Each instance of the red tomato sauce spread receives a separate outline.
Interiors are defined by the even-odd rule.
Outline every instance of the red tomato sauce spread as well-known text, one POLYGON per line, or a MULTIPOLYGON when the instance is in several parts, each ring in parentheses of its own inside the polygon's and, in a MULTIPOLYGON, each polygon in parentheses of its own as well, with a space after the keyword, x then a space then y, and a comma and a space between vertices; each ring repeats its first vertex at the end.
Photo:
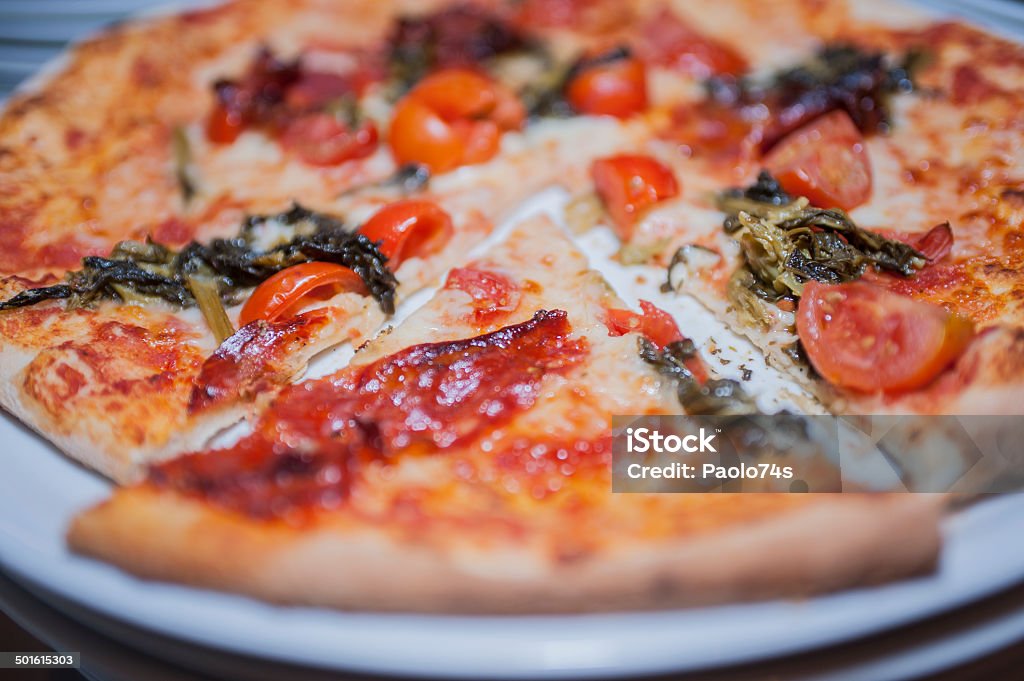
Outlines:
POLYGON ((508 277, 496 272, 469 267, 451 269, 444 288, 461 290, 472 297, 472 317, 478 323, 492 321, 500 316, 514 312, 518 307, 521 297, 520 289, 517 283, 508 277))
POLYGON ((538 311, 530 320, 473 338, 412 346, 367 365, 288 387, 255 425, 254 433, 230 448, 190 454, 151 468, 150 480, 154 485, 201 497, 224 508, 260 518, 282 517, 293 511, 341 504, 362 463, 398 455, 427 454, 466 444, 504 424, 536 402, 544 375, 565 373, 582 362, 589 350, 585 340, 570 338, 571 329, 564 311, 538 311))

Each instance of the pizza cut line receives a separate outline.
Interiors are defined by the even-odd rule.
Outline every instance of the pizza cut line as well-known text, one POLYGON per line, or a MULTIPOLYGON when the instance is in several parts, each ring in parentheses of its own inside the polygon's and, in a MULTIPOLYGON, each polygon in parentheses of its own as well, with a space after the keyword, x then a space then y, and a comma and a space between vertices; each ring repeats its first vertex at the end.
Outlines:
POLYGON ((623 302, 574 245, 572 235, 609 226, 621 245, 615 259, 648 290, 694 298, 831 414, 1018 414, 1024 379, 1021 175, 1024 48, 974 28, 881 3, 554 0, 321 3, 235 0, 216 7, 122 25, 76 47, 64 69, 10 103, 0 119, 0 338, 0 403, 67 453, 125 486, 73 520, 70 546, 140 575, 244 593, 279 602, 394 610, 503 612, 665 607, 812 593, 914 575, 935 566, 946 499, 927 495, 652 495, 611 493, 611 414, 752 415, 759 401, 741 376, 685 336, 688 323, 644 299, 623 302), (489 236, 534 194, 553 185, 566 192, 565 231, 548 219, 527 219, 497 242, 489 236), (325 376, 305 377, 320 355, 345 343, 355 350, 349 365, 325 376), (415 580, 384 590, 379 582, 395 561, 416 565, 415 580), (431 290, 428 302, 397 324, 395 307, 431 290), (243 420, 240 440, 214 448, 210 439, 243 420))

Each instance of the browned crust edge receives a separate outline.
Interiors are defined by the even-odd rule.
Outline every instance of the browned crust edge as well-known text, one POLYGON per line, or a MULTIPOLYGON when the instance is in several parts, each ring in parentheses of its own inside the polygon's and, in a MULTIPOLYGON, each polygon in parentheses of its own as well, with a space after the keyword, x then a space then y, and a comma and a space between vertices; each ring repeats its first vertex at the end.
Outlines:
POLYGON ((860 585, 874 584, 922 573, 934 568, 940 549, 940 523, 947 500, 942 495, 822 496, 795 510, 663 543, 624 542, 620 548, 562 563, 526 545, 485 550, 473 547, 472 536, 443 547, 396 537, 385 527, 304 531, 252 522, 182 497, 143 487, 119 491, 113 498, 75 518, 67 538, 74 551, 107 561, 139 576, 240 593, 279 603, 327 606, 342 609, 426 612, 528 613, 650 609, 810 595, 860 585))

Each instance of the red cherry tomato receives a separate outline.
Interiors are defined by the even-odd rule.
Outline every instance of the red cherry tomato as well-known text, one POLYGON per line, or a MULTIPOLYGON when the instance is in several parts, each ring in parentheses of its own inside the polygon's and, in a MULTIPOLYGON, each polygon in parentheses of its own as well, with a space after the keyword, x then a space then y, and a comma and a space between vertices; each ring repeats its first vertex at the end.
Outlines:
POLYGON ((638 217, 643 210, 663 200, 677 196, 679 192, 679 186, 671 170, 654 158, 643 155, 623 154, 596 160, 591 167, 591 173, 597 192, 613 220, 616 231, 623 241, 628 241, 638 217))
POLYGON ((393 154, 398 164, 417 163, 426 165, 434 172, 445 172, 460 166, 485 162, 497 153, 501 135, 505 131, 520 129, 525 121, 525 109, 514 94, 485 76, 468 69, 453 68, 440 71, 424 79, 397 104, 390 128, 389 139, 393 154))
POLYGON ((936 262, 946 257, 951 251, 954 244, 954 238, 949 222, 937 225, 923 235, 920 235, 910 244, 931 262, 936 262))
POLYGON ((360 233, 380 245, 380 249, 389 259, 389 263, 395 270, 406 258, 427 255, 441 249, 449 240, 453 232, 452 218, 434 202, 410 199, 396 202, 385 206, 372 216, 360 229, 360 233))
POLYGON ((647 21, 641 33, 641 40, 636 46, 637 51, 645 60, 704 78, 716 74, 741 75, 749 68, 746 59, 728 45, 703 35, 685 23, 670 8, 664 7, 647 21))
POLYGON ((579 113, 593 115, 606 115, 621 118, 626 118, 646 110, 648 105, 646 73, 643 63, 636 58, 626 58, 586 67, 569 82, 566 94, 569 104, 579 113))
POLYGON ((923 255, 932 264, 945 258, 952 250, 954 243, 954 236, 949 222, 937 225, 925 233, 911 233, 881 229, 875 231, 885 237, 898 240, 912 247, 923 255))
MULTIPOLYGON (((640 304, 642 315, 629 310, 623 309, 608 309, 606 322, 611 336, 619 336, 632 332, 638 332, 661 349, 674 342, 685 340, 674 319, 668 313, 647 301, 641 299, 640 304)), ((708 372, 702 360, 697 355, 686 360, 686 366, 700 383, 704 383, 708 378, 708 372)))
POLYGON ((207 121, 206 133, 209 140, 218 144, 228 144, 234 142, 244 129, 245 125, 241 115, 237 112, 231 110, 222 104, 217 104, 211 113, 207 121))
POLYGON ((825 208, 840 208, 848 211, 866 202, 870 197, 872 189, 872 172, 863 137, 848 115, 842 111, 833 111, 799 128, 782 139, 764 159, 764 164, 776 177, 784 189, 793 196, 806 196, 813 205, 825 208))
POLYGON ((463 156, 464 143, 449 124, 427 105, 413 98, 407 97, 397 104, 390 127, 389 141, 395 161, 400 164, 419 163, 425 165, 434 173, 444 172, 459 167, 463 156))
POLYGON ((941 307, 906 297, 865 282, 827 285, 812 281, 804 287, 797 314, 797 328, 800 340, 812 365, 828 381, 837 386, 863 392, 902 392, 925 387, 961 355, 974 335, 974 325, 965 318, 948 312, 941 307))
POLYGON ((320 166, 331 166, 350 160, 363 158, 373 153, 377 146, 378 136, 376 127, 371 123, 367 123, 354 131, 328 113, 310 113, 298 117, 287 123, 281 137, 282 145, 308 164, 320 166))
POLYGON ((272 321, 280 317, 289 315, 311 294, 318 289, 330 286, 333 292, 343 289, 353 291, 365 291, 365 286, 362 280, 353 270, 333 263, 311 262, 296 265, 280 271, 261 283, 242 307, 238 323, 243 326, 257 320, 272 321))

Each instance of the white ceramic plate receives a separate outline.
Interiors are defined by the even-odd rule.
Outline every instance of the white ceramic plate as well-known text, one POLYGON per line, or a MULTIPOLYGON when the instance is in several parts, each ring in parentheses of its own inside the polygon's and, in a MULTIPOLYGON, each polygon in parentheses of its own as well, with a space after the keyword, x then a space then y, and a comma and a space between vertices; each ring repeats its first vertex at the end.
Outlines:
MULTIPOLYGON (((917 620, 971 601, 1024 579, 1024 497, 1008 495, 963 511, 948 521, 941 565, 936 574, 920 579, 799 602, 776 602, 671 612, 549 617, 463 617, 354 614, 307 608, 281 608, 240 597, 139 580, 108 566, 69 554, 62 540, 67 523, 76 512, 106 497, 109 484, 73 463, 5 414, 0 424, 0 567, 24 581, 129 624, 189 641, 246 654, 330 668, 413 675, 477 677, 533 677, 608 676, 706 668, 783 655, 848 640, 917 620)), ((584 243, 591 258, 601 258, 607 243, 598 232, 584 243)), ((395 565, 393 579, 403 580, 402 565, 395 565)), ((704 329, 698 333, 725 336, 727 332, 704 329)))
MULTIPOLYGON (((229 651, 316 666, 397 674, 454 677, 607 676, 714 667, 813 649, 891 628, 970 602, 1024 578, 1024 495, 1004 496, 958 514, 947 522, 945 547, 939 572, 925 578, 799 602, 774 602, 671 612, 545 617, 475 617, 356 614, 309 608, 282 608, 241 597, 140 580, 111 567, 69 554, 62 539, 67 523, 76 512, 108 496, 109 485, 94 474, 74 464, 7 415, 0 422, 4 476, 0 481, 0 566, 23 581, 134 626, 229 651)), ((750 345, 732 337, 691 301, 686 313, 695 341, 701 344, 711 335, 738 354, 730 366, 755 363, 750 345)), ((617 288, 633 298, 626 272, 606 261, 616 242, 607 229, 588 233, 579 243, 617 288)), ((549 191, 526 208, 524 213, 554 208, 564 196, 549 191)), ((403 566, 395 565, 393 579, 404 579, 403 566)), ((768 381, 766 367, 754 371, 768 381)))
MULTIPOLYGON (((0 483, 0 566, 20 578, 102 613, 176 638, 245 654, 322 667, 411 675, 476 678, 607 676, 715 667, 807 650, 877 632, 961 605, 1017 582, 1024 573, 1024 497, 1017 495, 996 499, 956 515, 946 524, 946 544, 938 573, 924 578, 799 602, 776 602, 670 612, 548 617, 462 617, 354 614, 307 608, 282 608, 240 597, 135 579, 114 568, 68 554, 61 537, 71 514, 106 495, 106 484, 72 464, 8 418, 0 424, 5 474, 0 483)), ((402 565, 395 565, 393 578, 403 579, 402 565)))

